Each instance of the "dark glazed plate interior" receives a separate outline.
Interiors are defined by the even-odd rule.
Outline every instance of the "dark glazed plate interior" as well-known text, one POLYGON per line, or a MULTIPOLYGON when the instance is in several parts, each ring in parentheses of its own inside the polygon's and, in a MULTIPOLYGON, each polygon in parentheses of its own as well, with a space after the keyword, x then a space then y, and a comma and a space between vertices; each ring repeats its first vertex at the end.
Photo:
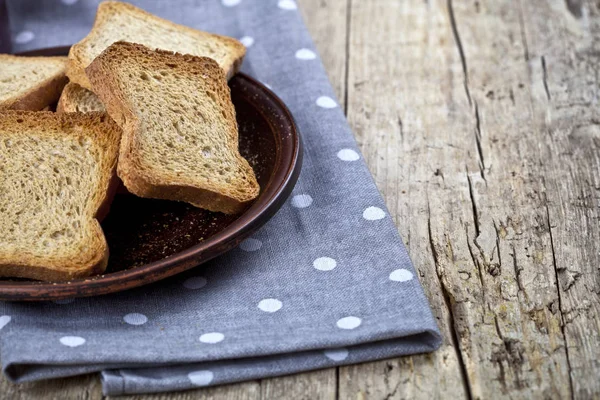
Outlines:
MULTIPOLYGON (((228 216, 199 209, 184 203, 140 198, 126 193, 117 194, 108 215, 102 224, 109 245, 110 255, 108 268, 103 275, 67 283, 47 283, 24 280, 0 279, 0 299, 37 301, 98 295, 121 291, 160 280, 201 264, 233 248, 270 219, 291 193, 300 171, 302 154, 300 139, 291 115, 283 103, 270 91, 258 82, 244 74, 238 74, 230 80, 231 93, 237 116, 240 151, 253 167, 261 188, 261 194, 241 216, 228 216)), ((25 55, 67 55, 68 47, 31 51, 25 55)))

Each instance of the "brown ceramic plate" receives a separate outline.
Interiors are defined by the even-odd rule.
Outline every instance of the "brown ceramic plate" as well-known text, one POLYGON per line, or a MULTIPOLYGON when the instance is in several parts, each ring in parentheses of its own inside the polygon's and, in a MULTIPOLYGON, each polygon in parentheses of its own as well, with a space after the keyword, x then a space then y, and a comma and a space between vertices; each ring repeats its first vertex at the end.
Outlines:
MULTIPOLYGON (((231 95, 236 111, 240 134, 239 141, 241 154, 252 164, 261 188, 261 193, 255 202, 239 217, 205 211, 183 203, 139 198, 130 194, 117 194, 108 215, 102 224, 110 250, 109 266, 103 275, 86 279, 60 283, 47 283, 24 280, 0 279, 0 300, 15 300, 38 301, 98 295, 116 292, 155 282, 199 265, 233 248, 268 221, 282 205, 291 192, 300 172, 302 155, 301 141, 291 114, 282 101, 260 83, 246 75, 240 73, 230 80, 231 95)), ((67 55, 68 47, 31 51, 24 55, 67 55)))

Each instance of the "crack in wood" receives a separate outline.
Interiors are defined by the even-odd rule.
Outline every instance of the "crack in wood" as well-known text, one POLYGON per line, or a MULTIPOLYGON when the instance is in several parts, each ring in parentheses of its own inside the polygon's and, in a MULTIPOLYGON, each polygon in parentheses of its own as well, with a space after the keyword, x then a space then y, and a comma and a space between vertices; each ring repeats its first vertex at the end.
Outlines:
POLYGON ((474 223, 476 236, 475 238, 479 237, 480 233, 479 215, 474 195, 473 184, 472 186, 472 181, 469 175, 468 167, 465 167, 466 169, 467 178, 469 191, 469 195, 471 200, 472 210, 474 223))
POLYGON ((450 23, 454 39, 458 50, 463 72, 463 82, 464 88, 468 101, 469 105, 472 105, 472 100, 468 84, 469 80, 466 59, 463 47, 460 36, 458 30, 453 7, 453 0, 447 0, 447 7, 450 20, 450 23))
POLYGON ((519 268, 517 260, 516 250, 514 245, 511 246, 512 252, 510 255, 513 260, 512 265, 514 270, 517 286, 519 290, 524 296, 526 300, 528 300, 527 293, 525 290, 522 280, 521 273, 524 270, 521 268, 519 268))
POLYGON ((393 390, 384 397, 384 400, 389 400, 393 399, 397 392, 403 382, 402 381, 398 381, 393 390))
POLYGON ((506 375, 503 363, 506 362, 509 367, 513 370, 515 376, 514 381, 517 388, 524 388, 524 383, 520 376, 523 366, 526 362, 525 355, 525 348, 520 340, 513 338, 508 338, 503 335, 499 323, 498 316, 494 313, 494 324, 496 332, 504 347, 491 354, 491 361, 496 362, 500 370, 500 381, 505 391, 508 387, 506 380, 506 375))
POLYGON ((340 378, 340 367, 336 367, 335 370, 335 389, 336 387, 335 394, 335 400, 339 400, 340 398, 340 383, 341 385, 340 378))
MULTIPOLYGON (((471 242, 468 231, 468 226, 469 225, 465 224, 465 232, 467 245, 468 249, 474 268, 477 270, 481 288, 482 300, 480 301, 485 302, 486 298, 486 289, 484 284, 484 280, 481 266, 474 253, 471 244, 471 242)), ((484 315, 485 314, 481 313, 482 323, 484 322, 484 315)))
MULTIPOLYGON (((508 386, 506 382, 506 372, 505 372, 503 363, 501 362, 496 361, 499 368, 499 371, 500 375, 498 380, 499 380, 502 386, 503 392, 505 394, 508 390, 508 386)), ((498 337, 502 339, 502 335, 499 324, 498 320, 497 315, 494 315, 494 324, 496 332, 498 336, 498 337)))
POLYGON ((467 368, 462 353, 457 331, 457 326, 455 322, 452 302, 456 303, 453 296, 444 282, 443 276, 438 255, 433 238, 431 223, 431 213, 429 200, 427 192, 427 211, 428 239, 430 248, 434 262, 436 274, 440 288, 441 288, 445 306, 448 311, 448 326, 450 327, 452 347, 455 352, 460 369, 462 380, 468 400, 472 400, 473 398, 470 379, 468 379, 467 368))
POLYGON ((554 241, 550 219, 548 201, 546 198, 545 207, 551 248, 553 268, 554 268, 557 294, 558 306, 560 313, 560 320, 561 322, 560 327, 565 345, 565 355, 567 364, 569 380, 569 389, 572 400, 575 398, 574 387, 572 372, 572 368, 570 359, 568 343, 565 328, 565 322, 564 318, 565 310, 563 309, 559 278, 559 271, 557 265, 554 241))
MULTIPOLYGON (((491 354, 491 361, 498 364, 500 371, 500 380, 502 381, 503 387, 507 387, 506 378, 503 363, 506 362, 507 366, 511 367, 511 368, 514 373, 514 383, 517 388, 520 389, 524 387, 524 383, 521 376, 523 365, 526 361, 524 356, 525 350, 523 344, 518 339, 501 337, 503 347, 491 354)), ((497 324, 497 330, 500 335, 499 326, 497 324)), ((495 316, 495 322, 497 323, 497 319, 495 316)))
POLYGON ((493 254, 496 250, 498 243, 497 241, 492 252, 492 256, 489 260, 485 251, 476 238, 473 243, 479 252, 481 261, 480 262, 485 269, 488 274, 495 277, 501 273, 501 265, 498 263, 493 263, 493 254))
POLYGON ((476 144, 479 160, 479 167, 481 176, 487 186, 487 181, 485 175, 485 162, 481 143, 482 135, 480 119, 479 110, 478 104, 476 100, 473 100, 474 107, 475 123, 476 121, 475 130, 475 136, 476 144))
POLYGON ((498 259, 498 264, 500 269, 499 273, 500 272, 501 274, 502 262, 500 247, 500 240, 501 240, 500 236, 500 232, 498 227, 495 221, 493 221, 493 223, 496 235, 496 248, 498 259))
POLYGON ((399 128, 399 132, 402 142, 404 142, 404 134, 403 123, 401 118, 398 114, 397 119, 397 124, 399 128))
POLYGON ((541 55, 541 64, 543 72, 543 77, 542 75, 543 83, 547 99, 550 101, 551 99, 551 95, 548 87, 547 76, 547 68, 546 63, 545 56, 541 55))

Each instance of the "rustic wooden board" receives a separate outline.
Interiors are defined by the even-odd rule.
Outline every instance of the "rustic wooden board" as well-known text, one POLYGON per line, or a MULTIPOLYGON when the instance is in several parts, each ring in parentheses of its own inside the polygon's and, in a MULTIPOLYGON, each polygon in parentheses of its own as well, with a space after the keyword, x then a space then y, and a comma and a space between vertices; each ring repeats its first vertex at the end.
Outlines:
MULTIPOLYGON (((445 339, 441 349, 434 353, 182 393, 124 398, 176 399, 209 398, 256 399, 304 398, 309 399, 549 398, 600 399, 600 138, 600 3, 593 0, 404 0, 301 0, 302 12, 367 162, 406 243, 445 339)), ((87 376, 18 386, 0 380, 1 398, 102 399, 98 377, 87 376)))

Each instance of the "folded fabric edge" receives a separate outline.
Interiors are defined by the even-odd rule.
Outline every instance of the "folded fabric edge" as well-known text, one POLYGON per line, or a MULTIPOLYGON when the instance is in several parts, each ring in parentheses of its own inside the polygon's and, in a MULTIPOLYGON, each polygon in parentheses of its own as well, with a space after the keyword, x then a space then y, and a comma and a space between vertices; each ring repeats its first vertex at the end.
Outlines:
MULTIPOLYGON (((12 383, 20 383, 43 380, 69 377, 102 371, 103 390, 111 395, 139 392, 127 391, 125 385, 121 390, 115 389, 120 379, 126 383, 120 371, 136 374, 143 374, 149 371, 157 371, 163 367, 175 368, 176 370, 197 368, 198 366, 216 368, 221 368, 225 365, 228 370, 242 369, 247 373, 247 364, 255 365, 263 363, 270 364, 292 361, 292 365, 301 366, 294 361, 298 358, 312 357, 315 361, 309 364, 304 364, 299 368, 282 368, 280 372, 275 369, 256 368, 256 376, 239 375, 239 379, 216 380, 210 384, 215 385, 296 373, 311 370, 389 358, 405 355, 430 352, 439 348, 442 342, 439 332, 429 329, 420 333, 396 339, 387 339, 381 341, 334 348, 326 348, 295 353, 286 353, 270 356, 265 356, 195 363, 168 363, 150 366, 143 363, 90 364, 86 365, 67 363, 23 363, 8 361, 3 367, 3 373, 12 383), (334 354, 338 349, 345 349, 348 353, 344 359, 336 360, 336 356, 329 357, 328 353, 334 354), (241 363, 239 367, 231 362, 241 363), (352 357, 347 356, 352 353, 352 357)), ((175 390, 183 390, 195 387, 191 383, 186 386, 184 381, 182 387, 175 390)), ((166 389, 155 388, 149 392, 169 391, 173 389, 166 389)))
POLYGON ((428 331, 417 335, 397 339, 338 348, 329 348, 306 352, 242 359, 238 359, 233 363, 227 360, 222 361, 180 365, 170 365, 168 371, 162 371, 160 366, 147 368, 106 369, 102 371, 101 378, 103 394, 107 396, 178 391, 281 376, 328 368, 432 352, 441 346, 442 340, 436 331, 428 331))

